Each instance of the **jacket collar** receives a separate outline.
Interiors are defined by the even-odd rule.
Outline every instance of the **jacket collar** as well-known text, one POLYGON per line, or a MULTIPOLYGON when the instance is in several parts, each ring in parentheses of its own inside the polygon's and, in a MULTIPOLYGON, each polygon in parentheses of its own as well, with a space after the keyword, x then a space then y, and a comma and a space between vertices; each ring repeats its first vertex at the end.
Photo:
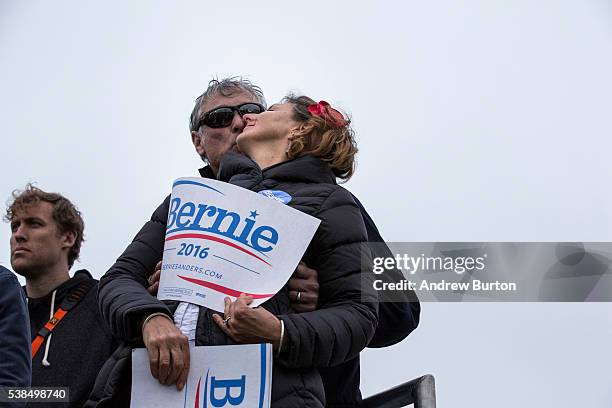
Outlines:
POLYGON ((213 170, 210 165, 208 165, 199 169, 198 170, 200 175, 204 178, 216 179, 216 176, 213 170))
MULTIPOLYGON (((57 290, 56 297, 60 302, 64 297, 72 288, 76 286, 85 280, 92 279, 92 275, 87 270, 83 269, 75 272, 74 276, 69 279, 50 291, 48 294, 39 298, 28 298, 30 302, 34 303, 39 302, 44 302, 49 303, 53 292, 57 290)), ((27 297, 26 287, 23 285, 23 289, 27 297)))
MULTIPOLYGON (((320 159, 313 156, 307 155, 279 163, 263 170, 261 170, 257 164, 249 158, 240 154, 230 152, 223 157, 218 175, 218 179, 222 181, 228 181, 233 177, 239 175, 239 179, 243 180, 247 178, 252 182, 257 183, 264 179, 272 179, 280 182, 285 181, 311 183, 325 183, 336 184, 336 179, 329 165, 320 159)), ((200 173, 204 178, 209 171, 200 171, 200 173)))

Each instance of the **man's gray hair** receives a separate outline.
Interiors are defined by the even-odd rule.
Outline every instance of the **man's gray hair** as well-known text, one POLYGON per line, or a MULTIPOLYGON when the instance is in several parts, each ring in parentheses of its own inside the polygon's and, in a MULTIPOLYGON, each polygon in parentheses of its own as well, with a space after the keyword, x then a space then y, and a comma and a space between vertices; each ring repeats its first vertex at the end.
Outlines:
POLYGON ((253 84, 247 79, 240 77, 230 77, 219 80, 217 79, 213 79, 209 82, 207 90, 195 100, 195 105, 190 116, 190 131, 198 131, 197 125, 200 119, 200 108, 214 95, 220 95, 226 97, 230 97, 239 92, 245 92, 255 97, 256 101, 266 107, 266 103, 263 92, 260 87, 253 84))

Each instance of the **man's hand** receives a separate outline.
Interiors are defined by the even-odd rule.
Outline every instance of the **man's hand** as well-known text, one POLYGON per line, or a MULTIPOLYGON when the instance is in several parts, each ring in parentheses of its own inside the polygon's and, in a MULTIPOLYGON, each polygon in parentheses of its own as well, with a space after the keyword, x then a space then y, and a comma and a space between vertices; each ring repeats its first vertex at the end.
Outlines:
POLYGON ((238 343, 242 344, 269 343, 273 344, 274 351, 278 348, 280 340, 281 324, 279 319, 264 308, 252 308, 248 306, 254 300, 250 297, 243 294, 233 303, 230 298, 225 298, 224 320, 219 314, 213 314, 213 319, 218 326, 229 336, 238 343))
POLYGON ((187 380, 190 364, 190 358, 188 340, 180 331, 169 318, 162 316, 155 316, 146 323, 143 328, 143 340, 148 352, 152 376, 157 379, 162 384, 169 385, 175 383, 178 390, 182 390, 187 380))
POLYGON ((315 310, 318 302, 319 292, 318 274, 316 270, 309 268, 302 262, 300 262, 291 278, 288 280, 289 296, 291 307, 297 312, 307 312, 315 310))
POLYGON ((150 285, 147 289, 150 294, 157 297, 157 293, 159 288, 159 284, 161 273, 161 271, 162 261, 160 261, 156 264, 154 272, 148 279, 148 281, 150 285))

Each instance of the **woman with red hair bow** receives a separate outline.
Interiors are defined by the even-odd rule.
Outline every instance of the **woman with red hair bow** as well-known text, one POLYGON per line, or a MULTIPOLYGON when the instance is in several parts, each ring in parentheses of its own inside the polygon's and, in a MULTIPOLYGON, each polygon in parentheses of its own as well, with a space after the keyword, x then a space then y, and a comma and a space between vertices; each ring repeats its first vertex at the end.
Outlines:
POLYGON ((289 369, 318 369, 323 376, 327 368, 350 361, 359 370, 358 353, 367 346, 375 331, 377 323, 377 297, 362 270, 362 261, 368 262, 367 233, 359 208, 349 192, 337 184, 337 179, 348 180, 353 174, 357 149, 349 119, 325 101, 316 102, 305 96, 290 95, 264 112, 257 114, 245 114, 246 127, 236 140, 238 147, 243 154, 229 153, 222 158, 218 179, 255 191, 272 190, 283 193, 286 204, 320 219, 321 223, 303 258, 304 262, 319 272, 319 301, 317 311, 297 314, 288 309, 288 292, 282 291, 260 308, 249 308, 250 298, 242 296, 235 301, 226 299, 224 316, 214 315, 215 322, 231 338, 238 343, 268 342, 273 344, 276 355, 275 363, 289 369))

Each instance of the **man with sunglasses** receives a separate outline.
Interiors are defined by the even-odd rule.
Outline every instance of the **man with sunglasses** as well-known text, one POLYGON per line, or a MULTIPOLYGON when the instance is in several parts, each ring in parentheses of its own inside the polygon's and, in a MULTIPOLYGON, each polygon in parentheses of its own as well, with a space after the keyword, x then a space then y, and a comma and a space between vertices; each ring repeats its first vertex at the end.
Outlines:
MULTIPOLYGON (((199 344, 224 333, 214 325, 207 324, 199 312, 199 307, 188 303, 162 302, 152 295, 158 287, 156 283, 148 292, 146 286, 159 278, 159 271, 150 275, 162 252, 169 199, 165 200, 141 230, 124 253, 101 280, 99 294, 102 314, 116 336, 135 343, 144 342, 149 352, 151 373, 161 384, 174 384, 181 390, 185 384, 189 367, 188 341, 198 340, 199 344)), ((197 153, 208 165, 199 170, 201 177, 216 178, 222 156, 228 151, 236 149, 236 139, 245 127, 244 114, 262 112, 267 104, 260 88, 241 78, 228 78, 220 81, 212 80, 204 93, 198 97, 190 118, 191 139, 197 153)), ((412 296, 411 303, 381 303, 379 327, 369 347, 384 347, 401 341, 418 325, 420 309, 416 296, 412 296)), ((356 406, 361 399, 359 388, 359 357, 335 367, 321 370, 326 393, 327 406, 356 406)), ((297 312, 315 311, 318 297, 317 272, 300 263, 288 284, 293 309, 297 312)), ((361 209, 371 242, 384 242, 373 222, 361 204, 356 200, 361 209)))

